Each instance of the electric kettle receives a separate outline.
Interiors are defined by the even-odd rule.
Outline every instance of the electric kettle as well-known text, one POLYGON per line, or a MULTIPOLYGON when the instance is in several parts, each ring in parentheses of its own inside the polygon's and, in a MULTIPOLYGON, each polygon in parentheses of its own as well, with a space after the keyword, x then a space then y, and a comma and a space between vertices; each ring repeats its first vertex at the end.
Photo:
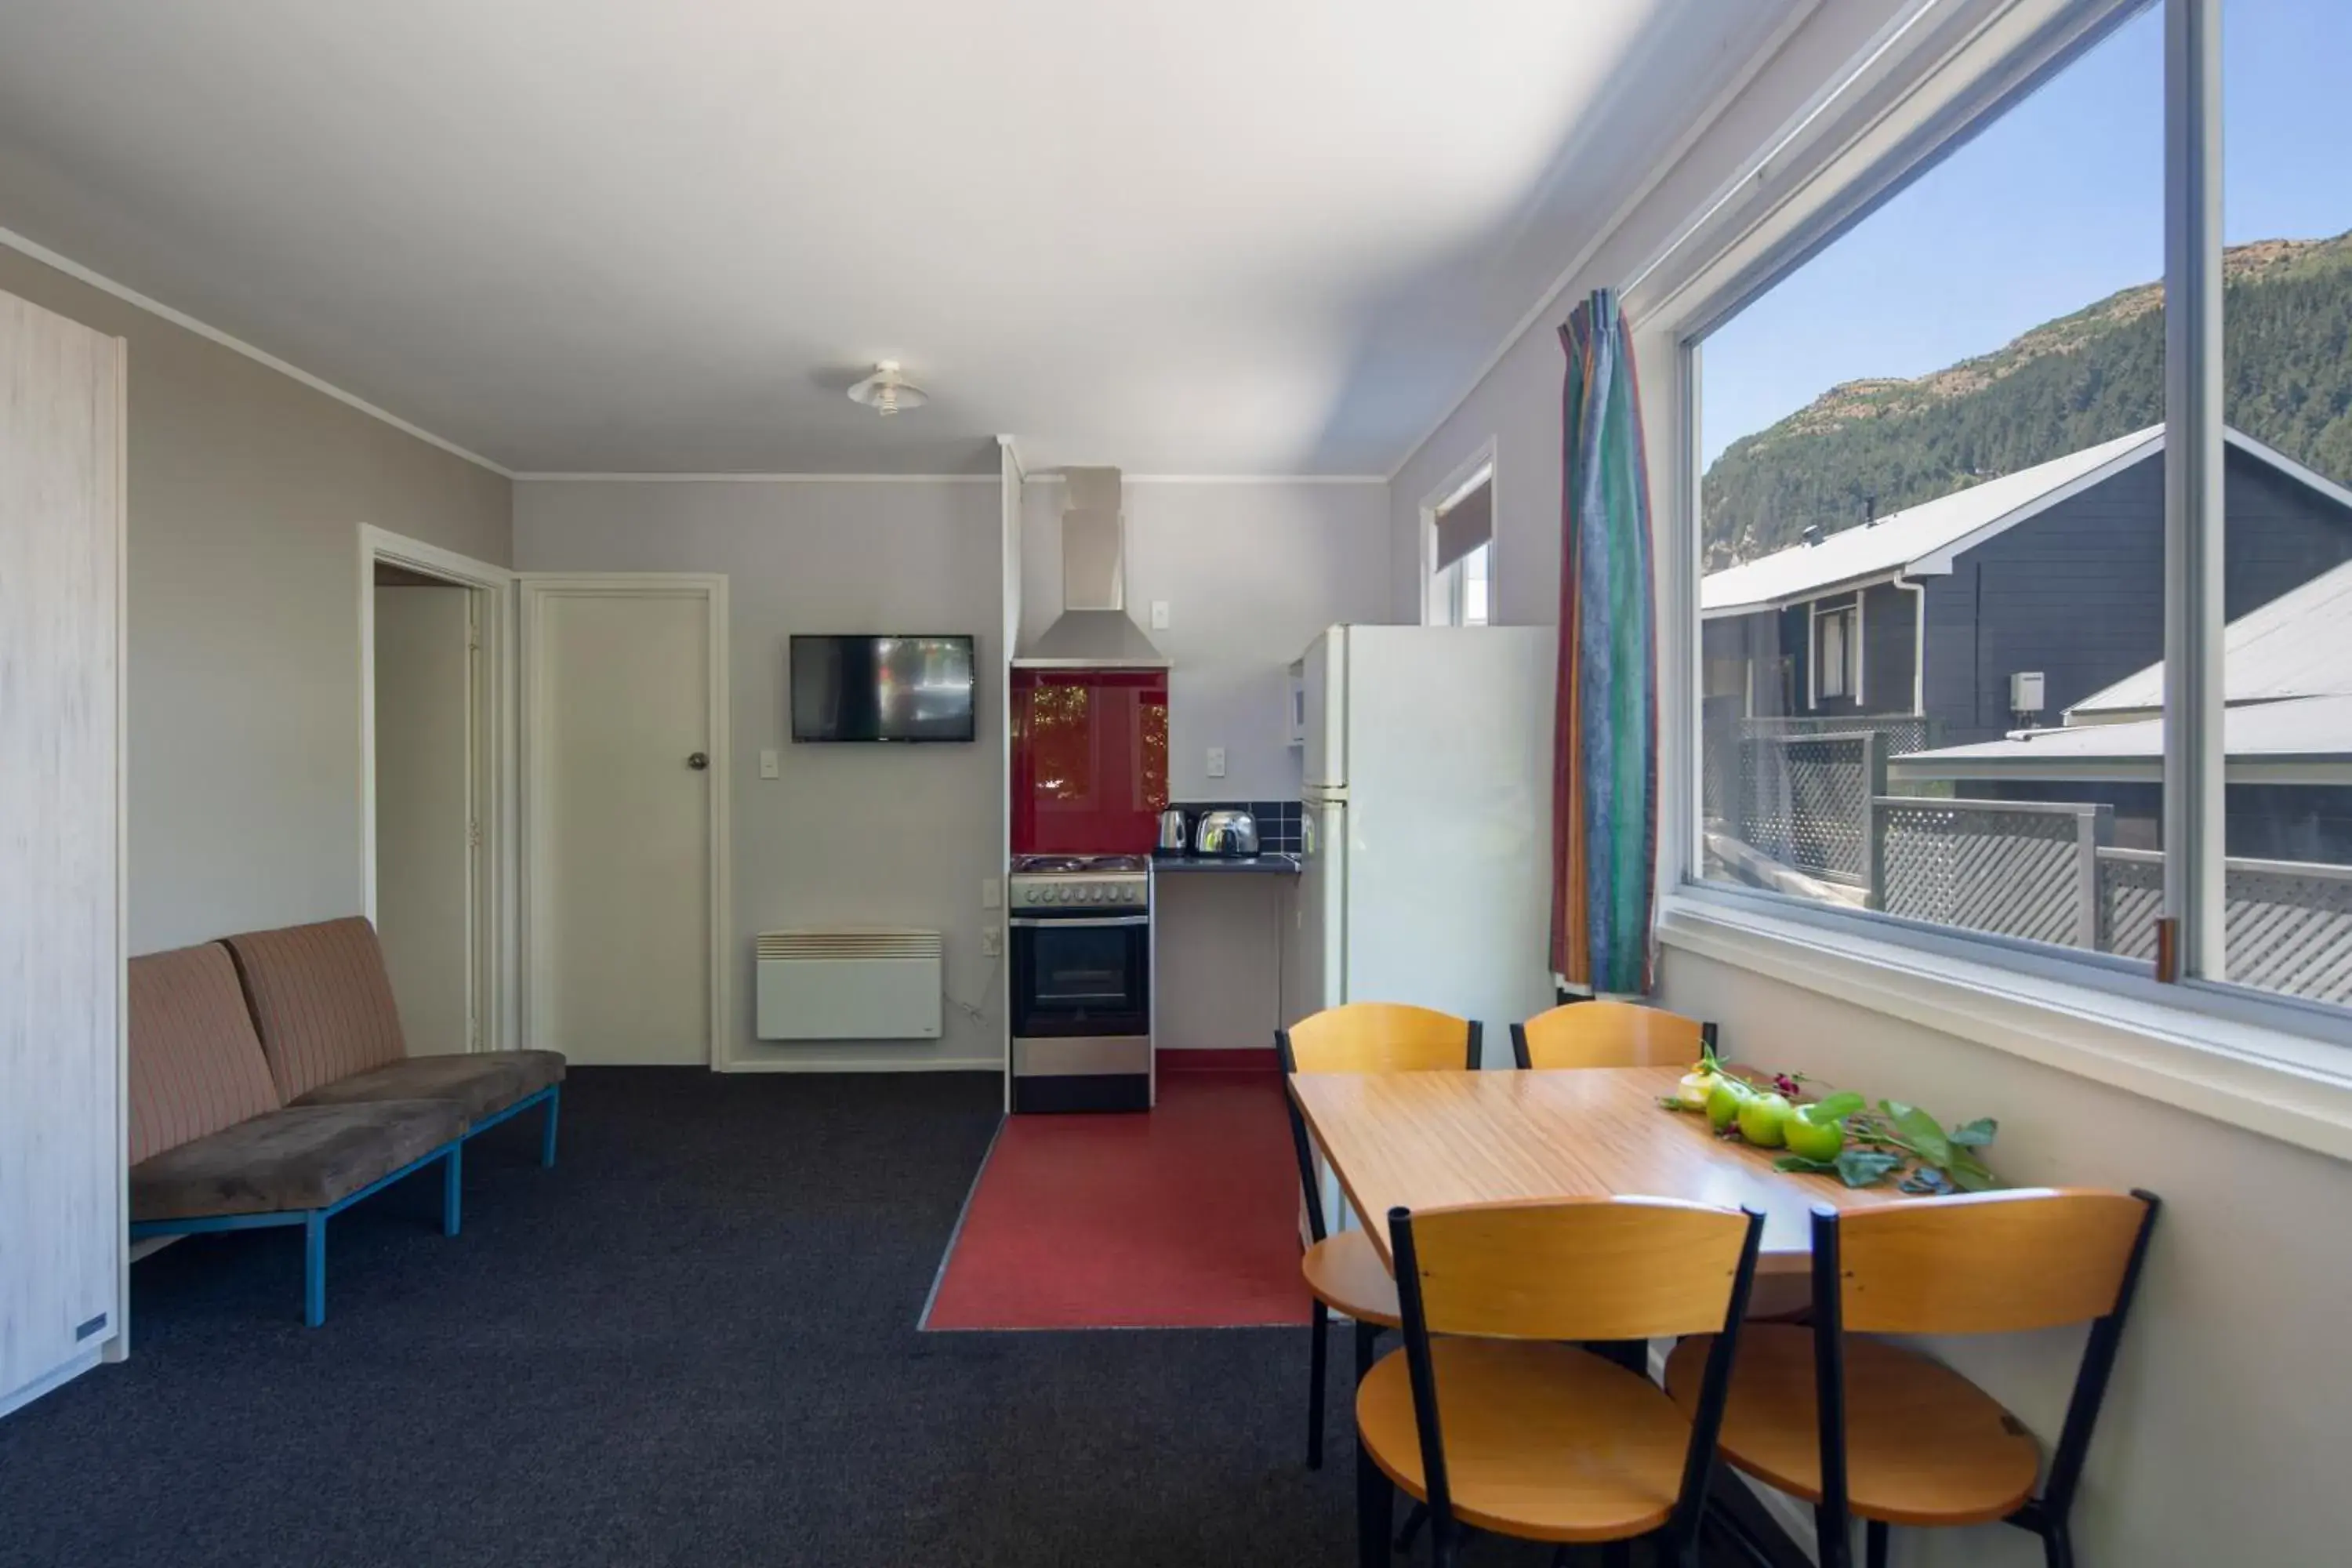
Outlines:
POLYGON ((1188 817, 1181 808, 1171 805, 1160 814, 1156 849, 1160 854, 1181 854, 1186 849, 1188 841, 1188 817))

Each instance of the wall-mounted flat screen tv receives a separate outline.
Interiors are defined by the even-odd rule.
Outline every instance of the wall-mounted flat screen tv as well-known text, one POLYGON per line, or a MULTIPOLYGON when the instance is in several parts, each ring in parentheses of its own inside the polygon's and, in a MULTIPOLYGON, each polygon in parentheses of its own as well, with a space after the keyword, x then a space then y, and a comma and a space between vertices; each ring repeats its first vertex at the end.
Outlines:
POLYGON ((796 742, 971 742, 974 740, 974 638, 968 635, 897 636, 891 635, 794 636, 790 638, 790 678, 793 739, 796 742))

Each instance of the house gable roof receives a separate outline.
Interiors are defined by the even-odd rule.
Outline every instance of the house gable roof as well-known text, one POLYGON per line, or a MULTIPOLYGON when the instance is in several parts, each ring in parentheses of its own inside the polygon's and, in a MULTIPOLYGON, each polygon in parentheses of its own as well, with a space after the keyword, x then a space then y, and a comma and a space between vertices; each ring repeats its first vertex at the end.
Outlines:
MULTIPOLYGON (((1896 576, 1948 574, 1958 555, 2162 450, 2164 428, 2157 425, 1919 504, 1828 536, 1817 544, 1801 544, 1706 575, 1701 582, 1701 612, 1706 616, 1744 614, 1805 602, 1832 591, 1896 576)), ((2225 433, 2229 445, 2352 512, 2352 492, 2232 428, 2225 433)))
MULTIPOLYGON (((2352 562, 2328 571, 2228 624, 2223 635, 2223 701, 2230 706, 2317 696, 2352 696, 2352 562)), ((2070 721, 2162 709, 2166 665, 2160 660, 2073 705, 2068 710, 2070 721)))

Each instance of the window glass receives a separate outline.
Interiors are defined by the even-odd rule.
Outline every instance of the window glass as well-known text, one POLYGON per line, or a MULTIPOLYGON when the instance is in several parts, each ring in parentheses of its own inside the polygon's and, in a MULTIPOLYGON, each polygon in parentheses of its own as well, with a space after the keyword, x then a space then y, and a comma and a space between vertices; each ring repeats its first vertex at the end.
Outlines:
POLYGON ((2163 43, 2160 7, 2134 16, 1707 336, 1696 352, 1701 407, 1702 875, 1706 879, 2013 938, 2144 955, 2153 949, 2162 759, 2157 723, 2095 724, 2076 705, 2160 658, 2163 647, 2163 43))
POLYGON ((1484 468, 1429 514, 1427 556, 1429 574, 1425 595, 1425 623, 1431 625, 1464 626, 1488 625, 1493 523, 1493 491, 1490 468, 1484 468))
MULTIPOLYGON (((2352 65, 2352 7, 2337 0, 2226 0, 2223 26, 2223 416, 2230 432, 2224 463, 2222 698, 2226 977, 2237 983, 2314 999, 2352 1004, 2352 102, 2343 75, 2352 65)), ((2143 701, 2160 672, 2107 700, 2143 701)))

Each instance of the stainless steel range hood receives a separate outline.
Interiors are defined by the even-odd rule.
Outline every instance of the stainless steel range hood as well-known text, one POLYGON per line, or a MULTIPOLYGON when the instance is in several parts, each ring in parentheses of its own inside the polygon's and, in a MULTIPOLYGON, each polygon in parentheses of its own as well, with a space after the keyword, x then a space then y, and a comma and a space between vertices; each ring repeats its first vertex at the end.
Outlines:
POLYGON ((1013 662, 1017 667, 1094 668, 1166 668, 1171 663, 1126 612, 1121 477, 1116 468, 1066 468, 1066 506, 1062 518, 1063 613, 1032 644, 1018 650, 1013 662))

